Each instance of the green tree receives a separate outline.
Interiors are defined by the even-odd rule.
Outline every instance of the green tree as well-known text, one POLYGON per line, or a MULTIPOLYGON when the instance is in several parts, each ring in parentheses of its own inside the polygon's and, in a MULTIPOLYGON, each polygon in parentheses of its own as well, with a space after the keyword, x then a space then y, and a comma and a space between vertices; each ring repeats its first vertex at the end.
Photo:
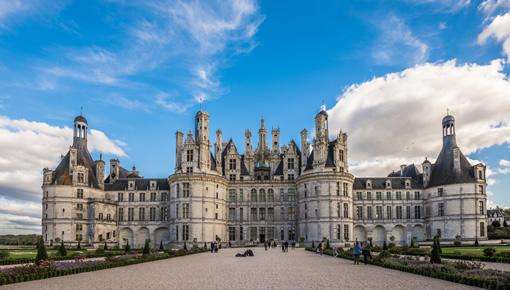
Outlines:
POLYGON ((39 237, 37 244, 37 249, 36 264, 38 264, 42 261, 47 259, 48 258, 46 249, 44 243, 43 238, 41 237, 39 237))
POLYGON ((59 256, 64 257, 67 255, 67 251, 64 245, 63 239, 58 249, 58 252, 59 256))
POLYGON ((130 253, 131 249, 129 244, 129 240, 128 242, 127 240, 124 248, 125 253, 130 253))
POLYGON ((488 247, 484 249, 483 252, 486 257, 490 257, 494 256, 495 252, 496 254, 496 249, 491 247, 488 247))
POLYGON ((159 247, 159 251, 164 251, 163 241, 161 240, 159 247))
POLYGON ((436 235, 433 240, 433 244, 432 249, 430 256, 430 262, 434 264, 441 264, 441 259, 440 255, 442 251, 440 245, 439 236, 436 235))
POLYGON ((151 240, 147 239, 146 238, 145 243, 143 250, 143 255, 147 255, 150 254, 150 241, 151 240))

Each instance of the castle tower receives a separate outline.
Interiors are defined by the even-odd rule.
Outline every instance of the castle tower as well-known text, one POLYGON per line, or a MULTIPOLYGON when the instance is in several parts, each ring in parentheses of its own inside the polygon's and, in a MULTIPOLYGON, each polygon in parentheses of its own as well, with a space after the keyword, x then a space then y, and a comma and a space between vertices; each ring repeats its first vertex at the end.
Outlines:
POLYGON ((265 122, 263 118, 262 117, 260 122, 259 137, 258 152, 263 152, 265 151, 267 147, 266 140, 267 131, 265 127, 265 122))
POLYGON ((221 130, 218 129, 216 132, 215 152, 216 168, 217 171, 221 173, 222 172, 222 168, 221 167, 222 163, 221 161, 223 148, 222 139, 222 134, 221 130))
POLYGON ((443 142, 443 146, 450 146, 455 147, 457 146, 456 142, 455 131, 455 118, 451 115, 448 113, 442 120, 442 128, 443 142))
POLYGON ((272 131, 272 148, 271 150, 273 154, 275 153, 279 153, 280 148, 279 146, 279 142, 280 130, 277 128, 273 128, 272 131))
POLYGON ((308 138, 308 131, 305 129, 304 129, 300 132, 301 138, 301 170, 304 171, 307 161, 309 154, 309 144, 307 140, 308 138))
POLYGON ((329 134, 328 129, 328 115, 324 106, 323 105, 320 112, 316 115, 315 120, 315 132, 314 149, 313 153, 314 153, 314 166, 320 166, 325 164, 327 156, 328 144, 329 139, 328 138, 329 134))
POLYGON ((87 148, 87 142, 88 124, 86 118, 81 115, 79 115, 74 119, 74 123, 73 144, 72 148, 73 147, 77 149, 87 148))
POLYGON ((198 166, 202 171, 206 171, 210 169, 210 153, 209 132, 208 128, 209 124, 209 115, 203 111, 198 111, 195 117, 195 133, 196 143, 198 146, 198 166))

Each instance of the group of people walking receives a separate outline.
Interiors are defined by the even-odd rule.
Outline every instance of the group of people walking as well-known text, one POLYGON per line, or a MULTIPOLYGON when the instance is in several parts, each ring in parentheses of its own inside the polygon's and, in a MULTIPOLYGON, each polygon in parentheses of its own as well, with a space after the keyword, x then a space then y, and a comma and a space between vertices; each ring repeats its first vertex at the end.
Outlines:
MULTIPOLYGON (((281 241, 281 246, 282 252, 288 252, 289 245, 291 245, 292 245, 292 248, 295 248, 295 242, 293 242, 290 244, 289 243, 288 241, 283 241, 282 243, 281 241)), ((268 248, 275 248, 277 247, 277 243, 274 239, 273 241, 268 241, 264 242, 264 247, 267 252, 268 248)))
POLYGON ((370 259, 372 258, 371 251, 371 247, 370 243, 366 242, 360 243, 357 240, 353 249, 354 259, 354 264, 359 264, 360 257, 361 255, 363 256, 363 260, 365 265, 367 264, 369 257, 370 259))
POLYGON ((211 253, 217 253, 219 248, 221 247, 221 243, 219 246, 217 241, 213 241, 212 243, 211 241, 211 253))

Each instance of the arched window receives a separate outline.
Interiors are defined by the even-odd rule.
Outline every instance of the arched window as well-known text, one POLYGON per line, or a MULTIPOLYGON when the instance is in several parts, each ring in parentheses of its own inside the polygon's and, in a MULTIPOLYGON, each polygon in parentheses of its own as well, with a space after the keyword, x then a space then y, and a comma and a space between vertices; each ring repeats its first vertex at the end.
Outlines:
POLYGON ((264 189, 260 189, 259 192, 259 198, 260 202, 265 202, 266 200, 266 196, 265 191, 264 189))
POLYGON ((274 200, 274 193, 273 189, 268 189, 268 193, 267 191, 268 195, 267 198, 269 202, 273 202, 274 200))
POLYGON ((252 189, 251 192, 250 200, 253 202, 257 202, 257 193, 256 189, 252 189))

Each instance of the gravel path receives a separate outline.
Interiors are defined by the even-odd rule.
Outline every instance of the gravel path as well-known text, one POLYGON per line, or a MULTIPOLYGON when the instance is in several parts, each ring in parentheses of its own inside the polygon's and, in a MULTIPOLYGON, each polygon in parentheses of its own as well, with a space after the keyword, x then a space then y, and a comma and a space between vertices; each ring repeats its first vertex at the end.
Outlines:
POLYGON ((4 287, 10 289, 421 289, 476 289, 464 285, 374 266, 352 265, 352 261, 325 256, 319 256, 301 249, 291 250, 287 253, 283 253, 277 248, 266 251, 262 248, 254 248, 255 257, 235 258, 234 254, 244 249, 225 249, 216 254, 204 253, 123 267, 10 285, 4 287))

